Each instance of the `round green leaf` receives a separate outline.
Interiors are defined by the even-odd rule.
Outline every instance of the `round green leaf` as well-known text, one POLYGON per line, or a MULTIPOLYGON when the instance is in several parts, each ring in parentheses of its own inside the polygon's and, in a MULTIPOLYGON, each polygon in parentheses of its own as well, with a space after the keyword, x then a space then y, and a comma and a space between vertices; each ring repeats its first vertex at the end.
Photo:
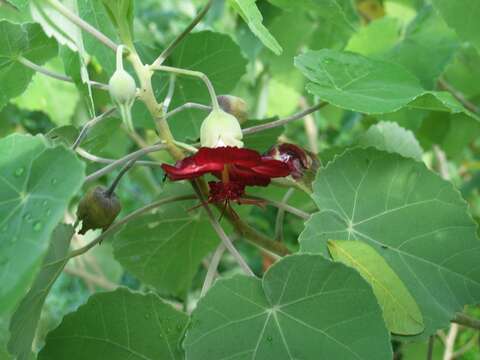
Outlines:
POLYGON ((370 246, 365 243, 357 241, 337 241, 328 241, 328 247, 332 258, 356 269, 372 287, 373 291, 377 298, 382 309, 387 326, 390 331, 397 334, 408 335, 418 334, 424 330, 423 320, 422 315, 415 301, 401 280, 395 273, 381 256, 370 246))
POLYGON ((184 358, 179 343, 183 335, 188 319, 187 315, 176 310, 162 301, 159 297, 153 294, 146 294, 134 293, 124 288, 120 288, 112 292, 94 294, 88 301, 75 312, 65 316, 60 326, 47 335, 45 346, 39 354, 38 360, 102 360, 106 359, 125 360, 139 359, 144 360, 179 360, 184 358))
POLYGON ((188 212, 187 208, 193 206, 194 202, 189 202, 189 205, 172 204, 163 206, 155 213, 144 216, 134 221, 129 222, 113 241, 114 255, 119 262, 142 281, 153 286, 161 292, 183 297, 188 290, 202 260, 209 253, 214 250, 218 242, 218 237, 207 219, 200 217, 200 212, 194 213, 188 212))
POLYGON ((331 262, 319 255, 302 254, 286 257, 271 267, 265 275, 263 281, 256 278, 238 275, 231 278, 218 280, 205 297, 201 299, 192 315, 192 322, 185 339, 186 359, 190 360, 251 359, 264 360, 279 359, 353 359, 384 360, 392 357, 388 332, 385 327, 380 309, 370 287, 356 271, 342 264, 331 262))
POLYGON ((15 134, 0 140, 0 277, 2 285, 0 292, 0 314, 8 312, 25 294, 39 269, 43 258, 48 248, 51 235, 55 227, 62 218, 70 200, 79 190, 83 182, 84 174, 84 164, 78 160, 73 152, 61 146, 52 148, 47 146, 44 138, 15 134))
POLYGON ((437 329, 448 326, 449 322, 464 305, 480 302, 480 242, 476 235, 476 225, 469 214, 467 205, 452 185, 427 169, 423 163, 370 148, 350 150, 338 157, 320 172, 314 184, 313 199, 322 210, 311 217, 300 237, 302 251, 327 253, 327 240, 340 239, 364 241, 374 247, 404 283, 421 309, 425 324, 424 337, 434 334, 437 329))

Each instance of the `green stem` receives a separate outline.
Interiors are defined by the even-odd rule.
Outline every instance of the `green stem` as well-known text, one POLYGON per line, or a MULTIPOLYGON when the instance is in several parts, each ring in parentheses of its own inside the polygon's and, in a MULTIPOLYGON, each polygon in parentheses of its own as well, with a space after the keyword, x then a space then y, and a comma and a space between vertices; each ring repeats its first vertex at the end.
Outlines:
POLYGON ((115 51, 117 50, 118 45, 97 29, 81 18, 67 7, 57 0, 48 0, 48 3, 60 13, 80 28, 87 32, 97 39, 105 45, 115 51))
POLYGON ((201 79, 205 84, 211 97, 211 101, 213 110, 219 110, 220 108, 216 94, 213 85, 210 80, 205 74, 201 72, 184 69, 160 65, 156 65, 155 63, 151 65, 151 69, 161 71, 172 73, 179 75, 182 75, 194 77, 201 79))
POLYGON ((202 10, 192 21, 187 28, 170 43, 167 47, 159 56, 155 61, 153 65, 162 65, 163 63, 175 49, 180 43, 193 29, 205 16, 209 10, 214 0, 209 0, 208 2, 202 10))
POLYGON ((480 320, 478 319, 473 318, 463 313, 457 313, 455 318, 452 321, 452 322, 474 329, 480 330, 480 320))

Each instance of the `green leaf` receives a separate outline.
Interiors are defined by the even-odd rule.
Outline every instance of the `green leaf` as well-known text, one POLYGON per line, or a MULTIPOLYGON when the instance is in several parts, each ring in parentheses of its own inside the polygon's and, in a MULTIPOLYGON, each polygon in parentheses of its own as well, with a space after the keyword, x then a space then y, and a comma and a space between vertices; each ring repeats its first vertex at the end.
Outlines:
POLYGON ((405 335, 413 335, 422 332, 424 328, 422 315, 415 301, 404 284, 387 263, 373 248, 364 242, 354 241, 334 241, 330 240, 328 243, 328 248, 333 259, 356 269, 362 276, 372 287, 374 293, 382 309, 384 318, 388 329, 393 333, 405 335))
POLYGON ((29 2, 29 0, 6 0, 10 3, 21 9, 24 8, 26 8, 29 2))
POLYGON ((134 11, 134 0, 102 0, 103 3, 111 20, 117 29, 120 35, 120 39, 128 39, 132 40, 133 33, 134 11))
POLYGON ((233 7, 240 15, 247 24, 251 30, 264 45, 277 55, 280 55, 282 52, 282 48, 277 41, 263 24, 263 19, 262 15, 256 5, 256 0, 229 0, 233 7))
POLYGON ((346 50, 366 56, 372 56, 379 57, 393 47, 399 41, 401 27, 398 19, 390 17, 383 17, 370 22, 367 26, 359 28, 361 29, 351 37, 346 48, 346 50))
MULTIPOLYGON (((187 36, 172 55, 170 59, 173 66, 181 68, 203 72, 209 77, 218 95, 223 94, 229 94, 235 87, 245 73, 247 62, 243 56, 239 47, 229 36, 209 31, 203 31, 187 36)), ((197 78, 185 77, 177 77, 174 96, 171 106, 172 109, 187 102, 195 102, 210 105, 210 98, 204 83, 197 78)), ((188 138, 195 139, 199 137, 199 130, 203 119, 208 115, 204 111, 190 110, 168 119, 171 129, 177 140, 182 141, 188 138)), ((161 77, 156 87, 165 93, 168 86, 168 77, 161 77)))
POLYGON ((317 252, 327 255, 327 241, 331 239, 359 240, 373 246, 407 287, 420 308, 426 328, 421 337, 428 337, 438 329, 449 326, 449 322, 465 304, 478 303, 480 299, 480 269, 477 264, 480 253, 480 242, 476 235, 476 225, 468 211, 468 206, 451 184, 430 171, 421 162, 369 148, 349 150, 328 164, 319 174, 314 184, 313 198, 321 211, 312 216, 299 238, 302 251, 317 252))
POLYGON ((295 58, 295 64, 311 82, 307 86, 307 90, 321 99, 339 107, 355 111, 367 113, 383 113, 396 111, 412 101, 424 92, 417 78, 400 66, 396 64, 371 59, 351 53, 326 49, 318 51, 309 51, 295 58))
MULTIPOLYGON (((113 25, 103 5, 97 0, 77 0, 78 12, 80 17, 112 40, 116 41, 116 33, 113 25)), ((88 33, 84 37, 85 50, 91 55, 95 57, 97 61, 101 64, 103 69, 107 75, 111 76, 115 70, 115 53, 109 48, 88 33)))
POLYGON ((449 92, 428 91, 422 88, 418 79, 401 66, 390 62, 372 59, 353 53, 325 49, 318 51, 309 51, 295 58, 295 64, 311 82, 307 84, 307 90, 321 99, 341 108, 369 114, 378 114, 394 112, 406 106, 415 108, 456 113, 463 112, 473 117, 477 117, 464 108, 449 92))
POLYGON ((78 160, 73 152, 62 147, 47 147, 45 140, 41 137, 15 134, 0 140, 0 167, 2 171, 0 177, 0 275, 2 282, 0 292, 0 314, 6 314, 25 295, 41 265, 48 248, 51 235, 55 227, 62 218, 70 200, 80 190, 84 177, 84 163, 78 160))
POLYGON ((57 54, 57 47, 55 42, 47 38, 39 25, 33 24, 25 24, 23 25, 15 24, 5 21, 0 21, 0 44, 8 44, 8 46, 0 46, 0 82, 2 85, 0 88, 0 108, 2 108, 9 100, 23 93, 27 87, 34 73, 34 71, 17 61, 17 58, 22 56, 38 65, 41 65, 57 54))
POLYGON ((146 294, 134 293, 122 287, 112 292, 98 293, 90 297, 87 303, 74 312, 65 316, 60 326, 48 334, 45 346, 39 354, 38 360, 83 360, 87 358, 91 360, 104 360, 107 353, 109 359, 122 360, 142 359, 147 360, 179 360, 184 358, 179 344, 188 320, 187 315, 174 309, 171 305, 165 304, 156 294, 146 294))
POLYGON ((480 16, 480 3, 476 0, 459 0, 455 1, 445 0, 432 0, 433 4, 440 13, 446 22, 462 39, 470 42, 477 47, 477 50, 480 50, 480 34, 478 30, 478 25, 477 20, 480 16))
POLYGON ((368 128, 368 131, 361 135, 358 141, 359 145, 366 147, 371 146, 377 148, 377 149, 399 154, 406 157, 410 157, 421 162, 423 154, 423 150, 412 132, 401 127, 396 122, 380 122, 368 128))
POLYGON ((353 359, 384 360, 392 357, 388 332, 385 327, 380 309, 370 287, 356 271, 342 264, 331 262, 319 255, 304 255, 287 256, 269 268, 263 279, 238 275, 228 279, 220 279, 199 302, 192 315, 192 321, 184 341, 187 358, 191 360, 250 359, 266 360, 277 359, 353 359))
POLYGON ((3 360, 12 360, 12 356, 8 353, 7 348, 7 344, 9 335, 8 326, 9 322, 9 318, 4 316, 0 316, 0 358, 3 360))
POLYGON ((10 324, 10 332, 11 334, 8 348, 11 354, 16 355, 18 360, 29 360, 32 355, 32 344, 45 300, 51 289, 55 281, 61 273, 68 260, 66 258, 74 231, 72 225, 59 224, 53 232, 51 242, 43 263, 42 267, 30 289, 19 305, 11 319, 10 324))
MULTIPOLYGON (((15 98, 12 102, 20 108, 32 111, 42 111, 49 116, 52 121, 59 126, 69 124, 72 117, 75 111, 79 97, 75 85, 45 76, 37 73, 25 92, 19 97, 15 98)), ((48 62, 45 67, 58 69, 57 62, 48 62)))
POLYGON ((199 212, 194 213, 188 212, 188 208, 197 204, 188 201, 188 205, 171 204, 160 207, 156 213, 143 216, 137 220, 129 222, 117 236, 113 242, 115 258, 128 270, 142 281, 157 288, 161 292, 183 297, 189 289, 193 278, 197 271, 202 259, 209 253, 214 250, 218 242, 218 238, 208 220, 201 217, 199 212))
POLYGON ((448 28, 444 22, 431 6, 426 6, 417 16, 407 29, 402 41, 384 56, 385 60, 389 60, 397 63, 403 66, 418 78, 422 84, 427 89, 435 89, 436 81, 443 72, 452 59, 460 44, 459 40, 454 32, 448 28))
MULTIPOLYGON (((271 147, 277 143, 277 139, 284 132, 284 127, 280 126, 267 130, 259 132, 249 135, 245 135, 244 140, 244 147, 254 149, 262 153, 268 151, 271 147)), ((249 120, 242 125, 243 128, 265 124, 270 122, 268 121, 249 120)))

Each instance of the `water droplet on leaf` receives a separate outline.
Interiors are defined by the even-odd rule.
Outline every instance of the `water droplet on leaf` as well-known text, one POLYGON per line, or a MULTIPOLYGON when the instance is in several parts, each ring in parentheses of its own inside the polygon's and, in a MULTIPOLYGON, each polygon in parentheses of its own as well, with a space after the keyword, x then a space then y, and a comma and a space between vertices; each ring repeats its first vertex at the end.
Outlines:
POLYGON ((26 213, 23 215, 23 219, 28 222, 31 222, 32 220, 33 219, 31 214, 30 213, 26 213))
POLYGON ((43 225, 40 221, 38 221, 34 223, 33 227, 34 231, 40 231, 42 229, 43 225))
POLYGON ((25 170, 23 167, 19 167, 21 168, 17 168, 15 172, 15 176, 18 177, 22 176, 24 174, 25 170))
POLYGON ((56 178, 52 178, 54 179, 51 179, 51 184, 54 185, 56 184, 58 180, 56 178))

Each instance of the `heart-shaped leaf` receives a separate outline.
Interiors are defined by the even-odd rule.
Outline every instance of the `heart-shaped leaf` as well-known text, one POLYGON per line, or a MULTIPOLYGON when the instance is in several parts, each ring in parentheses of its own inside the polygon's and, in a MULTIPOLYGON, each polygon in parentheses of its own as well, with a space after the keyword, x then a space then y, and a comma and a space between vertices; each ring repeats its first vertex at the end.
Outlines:
POLYGON ((480 243, 476 234, 476 225, 469 214, 467 205, 452 185, 427 169, 424 164, 401 156, 370 148, 349 150, 329 163, 319 174, 314 184, 313 198, 321 211, 313 215, 300 236, 301 247, 303 251, 328 254, 327 241, 331 239, 359 240, 373 246, 404 283, 421 309, 425 325, 424 337, 434 334, 436 330, 448 326, 449 322, 464 305, 480 302, 480 269, 478 261, 480 257, 480 243))
POLYGON ((144 295, 139 293, 134 293, 124 288, 120 288, 112 292, 94 294, 88 301, 75 312, 65 316, 60 326, 48 334, 45 346, 38 356, 38 360, 82 360, 86 359, 97 360, 109 359, 122 360, 142 359, 147 360, 179 360, 184 358, 179 344, 188 320, 187 315, 176 310, 171 306, 165 303, 157 296, 153 294, 144 295))
POLYGON ((354 359, 383 360, 392 358, 388 332, 385 327, 380 309, 370 287, 356 271, 342 264, 331 262, 319 255, 304 255, 288 256, 269 268, 262 281, 253 277, 239 276, 218 280, 198 305, 192 316, 192 322, 185 339, 186 358, 190 360, 251 359, 263 360, 280 359, 354 359))

